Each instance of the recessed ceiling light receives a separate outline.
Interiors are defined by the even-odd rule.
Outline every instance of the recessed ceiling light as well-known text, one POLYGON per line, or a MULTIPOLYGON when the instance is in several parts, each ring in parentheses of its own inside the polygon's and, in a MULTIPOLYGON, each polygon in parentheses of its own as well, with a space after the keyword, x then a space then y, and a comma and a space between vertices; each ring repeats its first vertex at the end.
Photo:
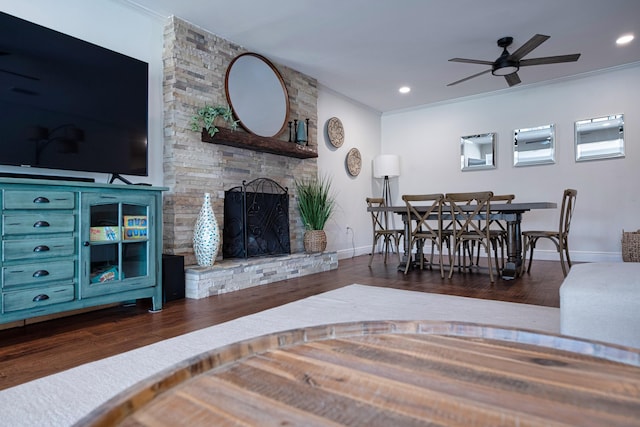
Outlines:
POLYGON ((621 36, 616 40, 616 44, 618 45, 622 45, 630 43, 634 38, 634 35, 632 34, 628 34, 621 36))
POLYGON ((411 88, 407 86, 403 86, 399 88, 399 92, 403 94, 409 93, 411 90, 411 88))

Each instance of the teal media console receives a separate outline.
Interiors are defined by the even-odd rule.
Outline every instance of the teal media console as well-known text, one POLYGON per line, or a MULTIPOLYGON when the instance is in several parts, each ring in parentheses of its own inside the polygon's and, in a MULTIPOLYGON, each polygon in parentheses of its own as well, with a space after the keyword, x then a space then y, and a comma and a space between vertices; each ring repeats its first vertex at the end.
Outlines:
POLYGON ((101 184, 82 182, 19 178, 0 178, 0 201, 2 209, 0 260, 1 273, 0 324, 69 311, 144 298, 151 298, 153 311, 162 309, 162 192, 167 188, 132 185, 101 184))

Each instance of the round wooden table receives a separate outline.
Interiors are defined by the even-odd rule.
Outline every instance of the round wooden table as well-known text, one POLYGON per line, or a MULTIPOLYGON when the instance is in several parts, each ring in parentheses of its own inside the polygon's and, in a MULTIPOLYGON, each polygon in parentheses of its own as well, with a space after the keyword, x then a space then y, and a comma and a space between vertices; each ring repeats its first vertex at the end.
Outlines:
POLYGON ((543 333, 467 323, 420 321, 374 321, 312 327, 272 334, 223 347, 187 360, 121 393, 85 417, 77 425, 108 426, 189 426, 274 425, 327 426, 332 425, 391 426, 443 425, 452 426, 619 426, 640 425, 640 350, 543 333))

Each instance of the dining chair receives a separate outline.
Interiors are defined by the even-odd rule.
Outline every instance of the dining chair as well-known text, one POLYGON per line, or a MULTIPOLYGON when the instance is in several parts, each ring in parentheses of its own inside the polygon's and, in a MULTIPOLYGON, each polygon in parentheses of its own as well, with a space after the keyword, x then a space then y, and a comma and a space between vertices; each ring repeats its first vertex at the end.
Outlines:
MULTIPOLYGON (((492 284, 494 280, 491 252, 494 251, 496 268, 498 263, 497 254, 497 243, 489 226, 490 218, 490 205, 493 194, 490 190, 485 192, 446 193, 445 201, 449 208, 451 216, 456 221, 452 221, 453 233, 454 254, 463 254, 461 263, 459 262, 458 268, 467 269, 467 257, 464 252, 474 245, 478 245, 478 250, 483 246, 487 255, 490 280, 492 284)), ((452 277, 455 266, 451 262, 449 274, 449 278, 452 277)), ((470 268, 474 258, 470 257, 470 268)))
MULTIPOLYGON (((501 262, 500 269, 504 268, 505 254, 505 249, 507 246, 507 230, 506 225, 503 221, 491 219, 489 222, 489 226, 491 230, 491 237, 500 250, 500 257, 501 262)), ((494 195, 490 198, 492 203, 500 203, 511 204, 515 198, 515 194, 502 194, 498 195, 494 195)), ((476 265, 479 264, 480 253, 479 246, 476 255, 476 265)))
MULTIPOLYGON (((395 244, 396 250, 400 263, 400 251, 399 247, 400 241, 404 234, 404 229, 395 229, 389 228, 389 212, 383 211, 372 211, 371 214, 373 238, 372 249, 368 266, 370 267, 373 259, 378 241, 382 238, 384 257, 384 263, 386 264, 390 246, 392 251, 393 249, 392 245, 395 244)), ((367 207, 386 207, 385 198, 366 198, 367 207)))
MULTIPOLYGON (((526 262, 527 251, 529 250, 529 257, 527 273, 530 272, 535 246, 539 239, 549 239, 554 243, 559 254, 562 268, 565 278, 568 272, 565 263, 565 259, 570 270, 571 266, 571 261, 569 252, 568 241, 570 225, 575 205, 577 194, 577 190, 573 189, 565 189, 563 195, 558 229, 553 231, 540 231, 538 230, 522 232, 523 244, 523 253, 526 262)), ((525 263, 523 260, 522 269, 523 271, 525 263)))
MULTIPOLYGON (((410 231, 406 265, 404 273, 407 274, 411 264, 410 258, 415 245, 416 249, 416 257, 419 261, 420 268, 424 269, 424 254, 423 250, 426 242, 430 241, 432 246, 431 250, 429 266, 432 270, 433 265, 434 249, 438 250, 440 272, 443 279, 444 277, 444 269, 442 255, 443 240, 442 229, 442 207, 444 199, 444 195, 439 193, 437 194, 411 195, 403 195, 402 199, 405 203, 407 211, 407 219, 410 231)), ((450 246, 447 244, 449 248, 449 258, 451 258, 450 246)))
MULTIPOLYGON (((468 257, 469 261, 469 268, 474 265, 474 255, 476 246, 474 241, 463 242, 461 250, 454 252, 454 256, 457 254, 459 270, 463 264, 466 268, 466 260, 462 261, 462 257, 468 257)), ((457 220, 457 228, 461 229, 463 225, 460 218, 454 219, 451 215, 447 215, 447 221, 445 225, 443 220, 443 234, 446 234, 451 241, 454 235, 453 226, 453 222, 457 220)), ((450 210, 446 197, 443 206, 443 212, 450 210)), ((467 205, 471 204, 474 200, 469 200, 463 204, 467 205)), ((475 264, 477 267, 479 260, 479 255, 475 264)), ((480 245, 478 245, 478 255, 480 252, 480 245)))

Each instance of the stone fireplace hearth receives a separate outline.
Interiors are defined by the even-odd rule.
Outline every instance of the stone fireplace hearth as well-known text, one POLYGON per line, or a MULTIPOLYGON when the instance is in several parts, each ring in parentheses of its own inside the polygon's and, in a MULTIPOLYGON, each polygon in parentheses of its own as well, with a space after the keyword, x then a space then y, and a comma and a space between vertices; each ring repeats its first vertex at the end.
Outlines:
POLYGON ((186 297, 196 299, 204 298, 215 295, 256 286, 264 285, 278 281, 293 279, 308 275, 332 270, 338 268, 338 258, 336 252, 325 252, 320 254, 307 254, 301 253, 277 257, 223 260, 209 267, 188 266, 185 270, 186 297))

